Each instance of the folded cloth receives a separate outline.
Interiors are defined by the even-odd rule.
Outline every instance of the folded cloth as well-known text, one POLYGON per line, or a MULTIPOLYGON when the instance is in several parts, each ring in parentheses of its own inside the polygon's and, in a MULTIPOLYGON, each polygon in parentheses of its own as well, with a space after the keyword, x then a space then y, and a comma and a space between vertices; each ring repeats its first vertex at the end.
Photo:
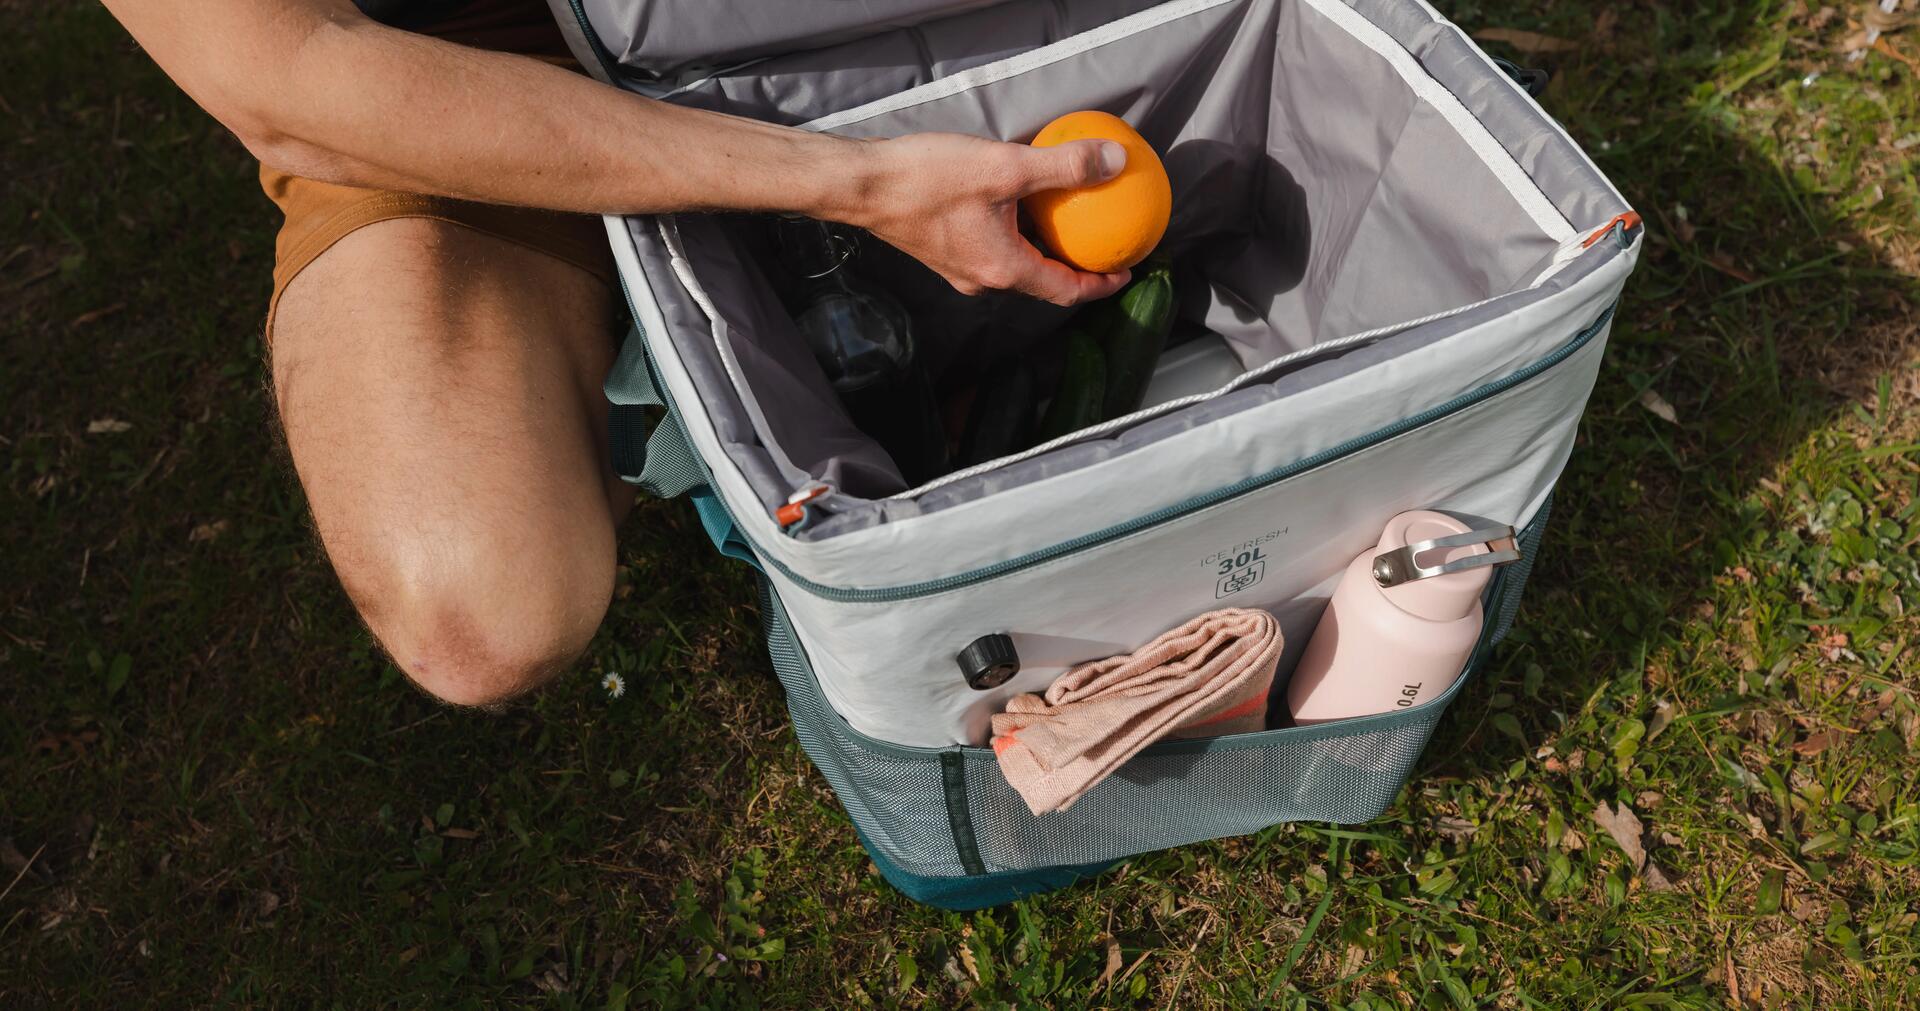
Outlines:
POLYGON ((1029 693, 1012 697, 1004 712, 991 717, 992 743, 1002 772, 1036 815, 1067 808, 1143 748, 1164 737, 1193 737, 1250 732, 1263 728, 1268 695, 1283 642, 1273 615, 1257 609, 1225 609, 1202 614, 1132 653, 1078 665, 1057 679, 1042 695, 1029 693))

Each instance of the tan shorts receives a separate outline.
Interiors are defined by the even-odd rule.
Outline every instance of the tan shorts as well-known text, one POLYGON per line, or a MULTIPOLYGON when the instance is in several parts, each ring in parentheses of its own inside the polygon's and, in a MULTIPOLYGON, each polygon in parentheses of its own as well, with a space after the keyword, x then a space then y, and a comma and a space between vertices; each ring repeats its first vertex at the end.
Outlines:
MULTIPOLYGON (((450 198, 338 185, 297 176, 262 165, 259 175, 263 189, 285 216, 276 240, 276 261, 268 320, 269 339, 273 312, 284 289, 298 273, 346 235, 373 222, 403 218, 427 218, 464 226, 546 254, 575 265, 612 286, 616 275, 602 225, 598 216, 486 204, 450 198)), ((420 29, 422 33, 485 49, 529 55, 570 69, 578 69, 544 0, 473 0, 447 19, 420 29)))

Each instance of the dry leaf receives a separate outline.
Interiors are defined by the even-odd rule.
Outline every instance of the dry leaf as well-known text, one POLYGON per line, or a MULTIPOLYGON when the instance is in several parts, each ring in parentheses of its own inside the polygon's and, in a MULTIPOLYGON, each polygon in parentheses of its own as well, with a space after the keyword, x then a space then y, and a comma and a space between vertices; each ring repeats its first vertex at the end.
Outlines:
POLYGON ((132 427, 130 423, 109 417, 92 420, 88 425, 86 434, 112 434, 128 431, 132 427))
POLYGON ((1691 244, 1696 236, 1696 229, 1692 224, 1686 207, 1682 205, 1676 205, 1671 223, 1675 237, 1679 239, 1682 243, 1691 244))
POLYGON ((126 303, 116 303, 108 306, 84 312, 69 322, 69 328, 77 328, 91 323, 124 309, 126 303))
POLYGON ((221 519, 213 522, 197 525, 190 533, 190 543, 210 542, 215 540, 229 528, 229 520, 221 519))
POLYGON ((977 983, 981 978, 978 968, 976 958, 968 944, 963 942, 957 946, 957 952, 967 974, 977 983))
POLYGON ((1759 277, 1735 262, 1730 255, 1724 252, 1716 252, 1706 257, 1706 262, 1715 269, 1744 283, 1751 284, 1758 281, 1759 277))
POLYGON ((1640 840, 1645 828, 1630 807, 1623 803, 1613 810, 1603 801, 1596 808, 1592 814, 1594 821, 1602 827, 1628 857, 1636 872, 1640 871, 1646 864, 1648 858, 1640 840))
POLYGON ((1478 827, 1476 823, 1454 816, 1443 816, 1435 820, 1434 827, 1435 831, 1444 838, 1456 841, 1471 838, 1477 831, 1478 827))
POLYGON ((1838 733, 1832 730, 1823 730, 1809 735, 1791 747, 1794 752, 1802 756, 1813 756, 1821 753, 1833 744, 1839 737, 1838 733))
POLYGON ((1651 742, 1663 732, 1681 712, 1680 708, 1665 700, 1661 700, 1656 703, 1655 711, 1648 722, 1645 742, 1651 742))
POLYGON ((1669 423, 1678 424, 1677 413, 1671 404, 1658 393, 1648 388, 1640 394, 1639 403, 1648 410, 1669 423))
POLYGON ((1866 29, 1882 34, 1899 31, 1916 23, 1920 23, 1920 11, 1900 11, 1897 4, 1895 10, 1890 11, 1882 9, 1881 4, 1868 1, 1861 13, 1862 20, 1866 29))
POLYGON ((1661 892, 1673 891, 1675 887, 1654 862, 1648 861, 1645 866, 1642 877, 1650 891, 1661 892))
POLYGON ((1102 934, 1097 940, 1103 942, 1106 950, 1105 965, 1094 986, 1096 990, 1105 987, 1118 973, 1123 966, 1122 950, 1117 940, 1112 934, 1102 934))
POLYGON ((1500 28, 1488 28, 1474 33, 1474 39, 1484 42, 1503 42, 1528 55, 1572 52, 1581 49, 1584 44, 1574 40, 1520 29, 1500 28))
POLYGON ((1607 7, 1596 17, 1592 30, 1592 34, 1595 38, 1605 41, 1610 40, 1618 23, 1618 11, 1613 7, 1607 7))
POLYGON ((1584 838, 1572 827, 1568 826, 1565 830, 1558 844, 1561 849, 1568 852, 1579 851, 1585 848, 1584 838))
POLYGON ((440 833, 443 837, 462 840, 470 840, 479 838, 480 834, 474 830, 458 828, 447 828, 440 833))
POLYGON ((1365 965, 1367 960, 1367 950, 1359 945, 1350 944, 1347 949, 1340 968, 1340 973, 1343 977, 1352 975, 1365 965))

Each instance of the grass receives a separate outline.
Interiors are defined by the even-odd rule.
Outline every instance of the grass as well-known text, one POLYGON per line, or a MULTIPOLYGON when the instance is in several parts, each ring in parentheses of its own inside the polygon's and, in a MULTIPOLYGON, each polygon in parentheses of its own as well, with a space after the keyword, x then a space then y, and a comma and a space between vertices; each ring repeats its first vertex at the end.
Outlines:
POLYGON ((1920 289, 1920 98, 1911 31, 1855 63, 1838 54, 1848 16, 1802 3, 1452 4, 1463 25, 1539 31, 1579 45, 1532 59, 1556 71, 1544 102, 1647 216, 1652 237, 1621 311, 1518 631, 1449 713, 1415 778, 1386 817, 1362 827, 1303 824, 1142 857, 1072 890, 973 915, 914 907, 878 880, 828 791, 796 747, 759 645, 746 576, 709 553, 685 504, 645 504, 622 529, 620 595, 580 671, 497 717, 441 710, 407 687, 360 628, 308 532, 300 493, 270 432, 258 338, 275 222, 244 152, 164 80, 95 4, 0 2, 9 19, 0 89, 0 336, 0 531, 0 1005, 550 1006, 1683 1007, 1913 1007, 1919 1000, 1920 792, 1913 587, 1920 582, 1920 289), (1652 869, 1639 871, 1593 815, 1601 805, 1638 816, 1652 869), (598 673, 623 673, 625 698, 600 691, 598 673))

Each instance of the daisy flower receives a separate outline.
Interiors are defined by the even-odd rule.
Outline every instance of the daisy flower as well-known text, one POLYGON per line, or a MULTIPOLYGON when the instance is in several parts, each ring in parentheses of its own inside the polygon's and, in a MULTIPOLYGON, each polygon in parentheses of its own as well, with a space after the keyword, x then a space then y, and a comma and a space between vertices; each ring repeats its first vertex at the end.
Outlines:
POLYGON ((626 689, 624 678, 620 674, 611 672, 604 675, 601 681, 601 685, 610 698, 616 699, 622 697, 626 689))

